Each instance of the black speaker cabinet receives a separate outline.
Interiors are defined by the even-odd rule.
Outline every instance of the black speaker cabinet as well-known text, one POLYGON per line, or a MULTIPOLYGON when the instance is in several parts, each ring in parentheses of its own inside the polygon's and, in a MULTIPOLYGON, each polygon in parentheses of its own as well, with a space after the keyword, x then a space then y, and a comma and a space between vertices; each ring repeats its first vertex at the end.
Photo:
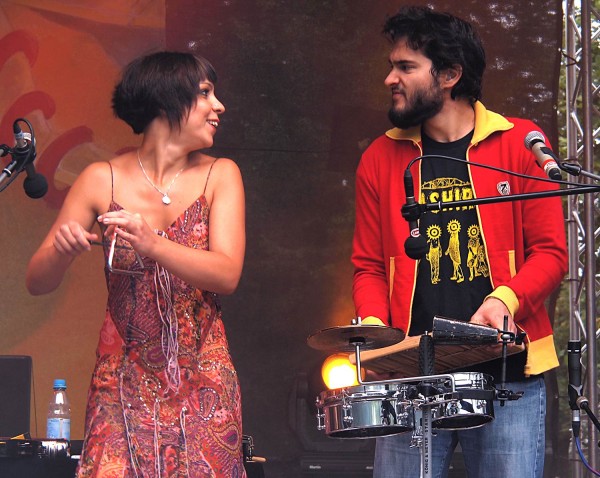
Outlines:
POLYGON ((30 432, 30 400, 31 394, 32 360, 30 356, 0 356, 0 437, 11 437, 30 432))

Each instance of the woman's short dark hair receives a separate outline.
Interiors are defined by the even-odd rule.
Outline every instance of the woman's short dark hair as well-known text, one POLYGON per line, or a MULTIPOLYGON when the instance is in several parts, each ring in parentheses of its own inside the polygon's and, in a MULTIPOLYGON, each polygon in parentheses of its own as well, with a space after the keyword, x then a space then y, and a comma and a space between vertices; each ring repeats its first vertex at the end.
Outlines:
POLYGON ((164 51, 151 54, 135 59, 124 69, 121 79, 113 91, 112 105, 115 115, 130 125, 135 134, 143 133, 147 126, 157 117, 162 116, 166 117, 171 128, 179 128, 183 119, 188 115, 200 92, 200 83, 207 80, 215 84, 217 79, 215 70, 207 60, 189 53, 164 51))
POLYGON ((450 14, 434 12, 430 7, 403 7, 397 14, 387 19, 383 29, 383 34, 393 43, 399 40, 406 40, 408 46, 414 50, 419 50, 433 62, 432 74, 436 74, 445 69, 458 65, 462 66, 462 75, 459 81, 452 90, 451 95, 453 99, 457 97, 467 98, 472 103, 481 98, 482 78, 486 66, 485 53, 479 37, 471 24, 450 14))

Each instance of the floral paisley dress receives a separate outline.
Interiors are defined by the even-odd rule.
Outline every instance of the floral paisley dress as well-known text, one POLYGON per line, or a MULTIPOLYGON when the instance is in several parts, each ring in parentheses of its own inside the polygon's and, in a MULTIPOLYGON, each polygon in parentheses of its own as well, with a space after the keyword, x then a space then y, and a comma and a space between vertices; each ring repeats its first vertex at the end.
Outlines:
MULTIPOLYGON (((153 477, 228 478, 245 478, 242 455, 241 402, 239 383, 229 353, 217 295, 190 286, 145 256, 139 261, 127 243, 117 240, 113 261, 113 271, 105 270, 109 294, 106 317, 101 330, 96 362, 88 397, 84 445, 76 477, 113 478, 153 477)), ((208 250, 208 226, 209 206, 203 193, 169 228, 157 232, 170 240, 192 248, 208 250)), ((112 200, 110 211, 123 209, 112 200)), ((105 245, 105 258, 109 256, 109 247, 105 245)))

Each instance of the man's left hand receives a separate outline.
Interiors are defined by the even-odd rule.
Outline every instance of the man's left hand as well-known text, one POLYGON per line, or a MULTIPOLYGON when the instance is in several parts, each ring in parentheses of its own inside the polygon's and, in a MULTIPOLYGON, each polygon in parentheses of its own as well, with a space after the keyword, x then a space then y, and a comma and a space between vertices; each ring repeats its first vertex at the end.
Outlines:
POLYGON ((508 326, 506 331, 517 334, 517 328, 509 311, 505 304, 500 300, 493 297, 488 297, 482 304, 476 312, 472 315, 470 322, 474 324, 485 325, 504 331, 504 317, 508 315, 508 326))

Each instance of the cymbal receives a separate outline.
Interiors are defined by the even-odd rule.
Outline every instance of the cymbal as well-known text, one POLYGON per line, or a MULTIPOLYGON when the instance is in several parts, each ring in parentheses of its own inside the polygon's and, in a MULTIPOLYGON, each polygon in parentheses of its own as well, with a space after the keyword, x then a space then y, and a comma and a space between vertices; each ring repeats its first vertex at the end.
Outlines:
POLYGON ((405 333, 400 329, 385 326, 371 325, 348 325, 328 328, 319 331, 309 336, 307 342, 310 347, 319 350, 354 351, 357 343, 364 349, 371 349, 385 347, 399 342, 404 339, 405 333))

